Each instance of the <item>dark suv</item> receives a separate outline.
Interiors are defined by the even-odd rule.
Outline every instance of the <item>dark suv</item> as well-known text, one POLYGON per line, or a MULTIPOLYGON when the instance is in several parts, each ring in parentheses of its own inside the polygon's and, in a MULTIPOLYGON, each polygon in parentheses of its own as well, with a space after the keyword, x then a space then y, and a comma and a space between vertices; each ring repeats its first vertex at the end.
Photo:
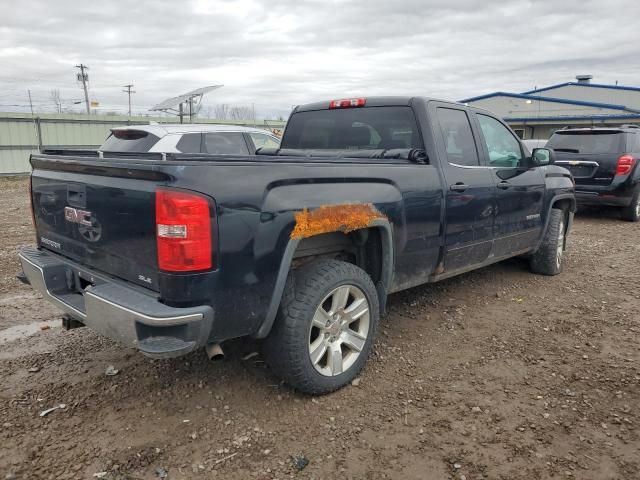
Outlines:
POLYGON ((637 164, 640 158, 640 126, 624 125, 620 127, 604 128, 568 128, 556 131, 546 146, 556 152, 556 164, 564 166, 570 170, 575 180, 577 203, 583 205, 604 205, 621 207, 623 218, 635 222, 640 220, 640 169, 637 164))

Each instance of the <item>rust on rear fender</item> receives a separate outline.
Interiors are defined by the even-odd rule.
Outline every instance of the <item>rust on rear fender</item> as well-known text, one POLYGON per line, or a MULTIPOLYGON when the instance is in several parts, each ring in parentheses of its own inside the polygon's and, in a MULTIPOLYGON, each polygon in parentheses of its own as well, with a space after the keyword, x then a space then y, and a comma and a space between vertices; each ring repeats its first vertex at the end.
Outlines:
POLYGON ((329 233, 338 231, 346 233, 370 226, 375 220, 387 218, 371 204, 339 204, 337 205, 324 205, 312 210, 304 209, 295 214, 296 225, 291 233, 290 238, 296 240, 305 238, 324 233, 329 233))

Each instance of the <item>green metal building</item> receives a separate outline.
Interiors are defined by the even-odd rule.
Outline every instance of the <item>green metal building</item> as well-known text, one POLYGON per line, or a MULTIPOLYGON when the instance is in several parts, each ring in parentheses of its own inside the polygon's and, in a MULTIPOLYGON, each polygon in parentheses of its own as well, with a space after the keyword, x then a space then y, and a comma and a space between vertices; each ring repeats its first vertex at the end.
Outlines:
MULTIPOLYGON (((148 117, 108 116, 65 114, 38 114, 34 116, 23 113, 0 113, 0 175, 12 175, 28 173, 30 171, 29 156, 38 152, 40 148, 55 147, 88 148, 96 148, 103 143, 112 128, 124 125, 158 123, 176 123, 173 119, 166 117, 148 117)), ((224 121, 198 118, 197 123, 242 125, 275 130, 283 129, 285 122, 269 120, 256 122, 250 121, 224 121)))

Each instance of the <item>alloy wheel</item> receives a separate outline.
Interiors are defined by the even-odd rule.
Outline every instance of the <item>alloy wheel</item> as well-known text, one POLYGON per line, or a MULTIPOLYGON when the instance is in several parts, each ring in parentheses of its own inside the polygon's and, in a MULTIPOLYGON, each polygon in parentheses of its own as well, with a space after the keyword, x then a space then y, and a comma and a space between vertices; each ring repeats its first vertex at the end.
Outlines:
POLYGON ((316 371, 325 376, 336 376, 348 370, 356 361, 363 350, 369 334, 370 314, 370 305, 363 291, 356 286, 347 284, 339 286, 330 292, 317 307, 310 327, 308 345, 310 359, 316 371))

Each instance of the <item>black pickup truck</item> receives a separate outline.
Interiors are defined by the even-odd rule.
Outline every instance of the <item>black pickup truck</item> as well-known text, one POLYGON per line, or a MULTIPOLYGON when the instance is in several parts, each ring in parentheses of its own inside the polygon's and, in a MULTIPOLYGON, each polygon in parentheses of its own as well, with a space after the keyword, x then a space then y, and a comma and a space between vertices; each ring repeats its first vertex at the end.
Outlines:
POLYGON ((26 281, 65 312, 68 325, 84 325, 153 357, 173 357, 243 335, 263 339, 265 357, 273 370, 298 390, 313 394, 327 393, 350 382, 366 362, 388 294, 422 284, 434 282, 515 256, 527 256, 534 273, 558 275, 575 207, 573 179, 566 169, 553 164, 553 152, 537 148, 531 156, 507 125, 489 112, 458 104, 418 97, 377 97, 340 100, 299 106, 291 114, 280 148, 260 149, 255 156, 191 154, 106 154, 58 151, 32 156, 31 195, 38 248, 25 248, 19 254, 26 281))

